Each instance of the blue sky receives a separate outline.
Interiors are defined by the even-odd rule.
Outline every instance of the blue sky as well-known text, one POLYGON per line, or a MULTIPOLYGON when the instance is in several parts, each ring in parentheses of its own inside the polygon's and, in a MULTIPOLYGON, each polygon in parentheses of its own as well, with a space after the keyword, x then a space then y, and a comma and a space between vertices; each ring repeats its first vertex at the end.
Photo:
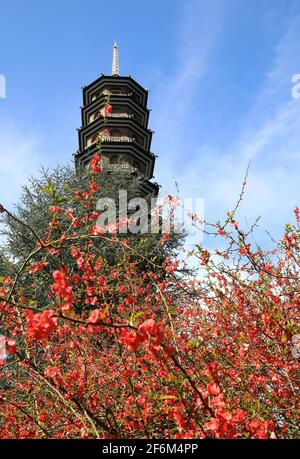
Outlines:
POLYGON ((6 77, 8 98, 0 100, 0 201, 9 206, 18 199, 20 188, 28 176, 37 172, 41 164, 51 167, 70 161, 77 146, 76 128, 80 126, 81 87, 97 78, 101 73, 110 74, 113 39, 117 39, 119 45, 121 75, 131 74, 143 86, 150 89, 149 105, 151 109, 150 127, 155 131, 151 150, 158 155, 154 179, 162 185, 163 193, 174 192, 174 181, 178 182, 182 197, 200 197, 205 199, 205 218, 211 221, 221 218, 235 206, 249 159, 251 164, 246 195, 238 217, 246 228, 257 216, 262 216, 258 241, 268 244, 266 229, 276 237, 281 236, 284 224, 292 219, 292 210, 299 202, 300 142, 300 99, 291 97, 292 75, 300 73, 300 2, 296 0, 151 0, 116 0, 112 2, 99 0, 25 0, 0 0, 0 73, 6 77))

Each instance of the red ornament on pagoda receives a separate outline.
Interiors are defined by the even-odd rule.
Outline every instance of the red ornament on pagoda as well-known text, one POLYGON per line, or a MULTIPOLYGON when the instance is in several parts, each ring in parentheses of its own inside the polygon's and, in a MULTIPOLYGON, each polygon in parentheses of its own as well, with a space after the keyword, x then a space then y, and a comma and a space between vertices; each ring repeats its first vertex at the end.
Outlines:
POLYGON ((112 113, 112 105, 110 104, 106 104, 104 110, 105 114, 105 118, 106 117, 112 113))

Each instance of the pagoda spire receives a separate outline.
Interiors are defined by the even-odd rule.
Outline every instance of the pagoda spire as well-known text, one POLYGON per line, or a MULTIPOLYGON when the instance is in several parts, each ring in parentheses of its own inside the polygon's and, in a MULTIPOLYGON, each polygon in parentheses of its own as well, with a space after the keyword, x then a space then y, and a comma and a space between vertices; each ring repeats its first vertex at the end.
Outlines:
POLYGON ((113 52, 112 69, 112 76, 119 76, 119 65, 118 50, 117 43, 115 39, 114 43, 113 52))

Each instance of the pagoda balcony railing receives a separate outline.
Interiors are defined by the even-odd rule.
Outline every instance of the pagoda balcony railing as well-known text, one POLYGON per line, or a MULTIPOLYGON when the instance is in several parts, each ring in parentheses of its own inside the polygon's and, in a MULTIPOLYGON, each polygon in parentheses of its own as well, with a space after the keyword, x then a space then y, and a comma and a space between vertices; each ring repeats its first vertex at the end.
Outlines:
POLYGON ((102 137, 102 142, 132 142, 136 139, 126 136, 109 136, 105 137, 102 137))
POLYGON ((101 97, 102 95, 105 96, 115 96, 126 97, 130 97, 134 94, 132 92, 122 93, 112 92, 104 90, 103 92, 96 94, 95 94, 91 97, 91 101, 94 101, 101 97))
MULTIPOLYGON (((118 119, 122 118, 126 119, 130 119, 134 117, 134 114, 122 113, 112 113, 105 116, 108 118, 118 118, 118 119)), ((88 124, 90 124, 101 117, 102 118, 104 118, 104 114, 102 113, 98 115, 90 118, 88 122, 88 124)))
POLYGON ((130 118, 134 117, 134 114, 122 113, 112 113, 107 115, 107 118, 130 118))
POLYGON ((119 171, 134 172, 138 170, 137 168, 127 163, 115 164, 108 164, 102 163, 101 166, 102 170, 105 171, 119 171))
POLYGON ((124 96, 129 97, 133 95, 133 93, 131 92, 119 92, 115 91, 117 92, 105 90, 101 93, 101 95, 108 96, 108 95, 111 96, 124 96))
MULTIPOLYGON (((116 136, 110 137, 112 136, 108 136, 106 137, 102 137, 102 142, 106 142, 110 143, 117 142, 126 142, 131 143, 135 141, 135 138, 131 138, 127 136, 116 136)), ((89 148, 93 146, 97 143, 97 139, 96 138, 93 142, 87 141, 86 148, 89 148)))

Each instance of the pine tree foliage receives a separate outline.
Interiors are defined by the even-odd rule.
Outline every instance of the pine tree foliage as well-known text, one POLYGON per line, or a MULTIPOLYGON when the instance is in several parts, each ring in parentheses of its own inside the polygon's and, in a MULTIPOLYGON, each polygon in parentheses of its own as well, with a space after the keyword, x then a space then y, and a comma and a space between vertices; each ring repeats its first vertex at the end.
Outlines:
MULTIPOLYGON (((90 175, 86 170, 82 173, 76 172, 72 166, 58 166, 52 171, 43 168, 38 177, 31 177, 23 189, 20 200, 15 207, 14 217, 5 215, 2 220, 4 224, 1 233, 4 239, 4 243, 0 253, 0 273, 7 274, 20 268, 26 259, 35 249, 37 245, 37 237, 43 241, 47 239, 47 235, 50 231, 53 238, 60 238, 62 234, 70 228, 70 219, 63 217, 70 210, 79 222, 86 213, 86 207, 87 203, 83 197, 84 193, 89 193, 90 175), (59 225, 56 229, 49 211, 51 206, 60 208, 59 225), (18 222, 19 220, 27 224, 28 228, 18 222)), ((153 234, 149 232, 145 234, 132 234, 128 232, 121 237, 132 249, 132 262, 139 260, 139 268, 142 273, 160 269, 167 257, 173 257, 177 255, 181 248, 184 236, 172 233, 165 244, 161 245, 161 233, 153 234)), ((97 207, 97 203, 100 198, 111 198, 118 204, 119 190, 126 190, 128 202, 132 199, 141 196, 141 177, 124 172, 102 172, 97 176, 93 178, 99 189, 89 201, 89 205, 92 200, 92 206, 88 209, 92 219, 97 207)), ((111 240, 114 234, 107 234, 104 238, 96 242, 96 249, 97 255, 106 265, 114 267, 123 263, 124 248, 121 244, 112 245, 111 240)), ((43 255, 40 260, 48 265, 40 275, 42 281, 34 285, 30 284, 29 279, 23 278, 24 294, 34 289, 36 302, 47 304, 48 300, 44 295, 43 282, 49 282, 54 268, 50 257, 43 255)), ((64 251, 61 256, 61 262, 71 274, 79 271, 74 259, 68 252, 64 251)), ((75 244, 85 253, 89 251, 89 241, 85 239, 75 244)), ((85 224, 92 228, 96 221, 91 220, 85 224)), ((145 197, 150 205, 152 194, 145 197)), ((82 226, 82 234, 86 233, 87 227, 82 226)), ((76 228, 77 236, 81 229, 76 228)))

